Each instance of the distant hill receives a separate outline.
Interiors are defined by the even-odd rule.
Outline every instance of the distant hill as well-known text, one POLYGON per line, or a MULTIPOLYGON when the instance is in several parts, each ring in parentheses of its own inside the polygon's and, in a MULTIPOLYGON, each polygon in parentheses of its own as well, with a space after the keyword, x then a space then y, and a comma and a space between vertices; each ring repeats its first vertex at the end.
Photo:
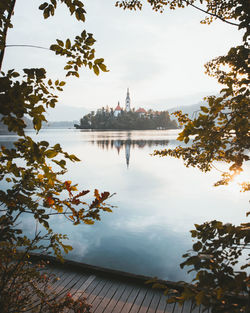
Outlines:
MULTIPOLYGON (((78 123, 78 120, 73 120, 69 121, 48 121, 47 123, 43 123, 43 124, 42 128, 74 128, 74 124, 78 123)), ((0 115, 0 132, 3 133, 9 133, 8 128, 5 124, 1 121, 2 115, 0 115)), ((31 120, 25 117, 23 119, 26 125, 26 129, 33 129, 33 124, 31 120)))
POLYGON ((204 106, 208 105, 205 103, 207 102, 201 101, 200 102, 192 105, 180 106, 175 107, 168 110, 170 112, 168 113, 173 113, 173 112, 181 110, 184 113, 188 114, 190 118, 194 118, 196 114, 200 111, 200 106, 204 106))
POLYGON ((79 123, 78 119, 73 121, 48 121, 48 123, 44 124, 43 123, 43 128, 74 128, 74 124, 79 123))
POLYGON ((57 104, 55 108, 55 109, 50 108, 47 110, 46 119, 49 121, 53 122, 70 121, 77 120, 77 121, 92 110, 88 109, 87 109, 83 107, 75 107, 58 104, 57 104))
MULTIPOLYGON (((9 133, 7 125, 4 124, 1 120, 3 116, 3 115, 0 114, 0 131, 6 133, 4 132, 9 133)), ((27 129, 33 128, 33 124, 31 120, 25 117, 23 119, 26 125, 27 125, 27 129)))

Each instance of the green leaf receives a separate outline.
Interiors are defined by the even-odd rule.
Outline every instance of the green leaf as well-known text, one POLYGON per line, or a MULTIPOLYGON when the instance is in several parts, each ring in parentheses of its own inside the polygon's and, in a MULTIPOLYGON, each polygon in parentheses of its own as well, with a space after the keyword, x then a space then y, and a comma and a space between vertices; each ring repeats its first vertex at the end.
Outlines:
POLYGON ((43 15, 46 20, 50 15, 50 11, 48 7, 45 9, 44 10, 43 15))
POLYGON ((71 65, 67 65, 63 68, 66 70, 71 69, 73 67, 71 65))
POLYGON ((48 158, 52 158, 56 156, 58 153, 57 151, 53 150, 47 150, 45 153, 45 154, 48 158))
POLYGON ((38 7, 40 8, 38 9, 43 10, 48 6, 48 3, 46 2, 42 4, 38 7))
POLYGON ((94 62, 94 64, 100 64, 104 62, 104 59, 102 58, 98 59, 97 58, 94 62))
POLYGON ((109 72, 109 70, 107 70, 106 65, 103 64, 103 63, 99 63, 101 64, 98 64, 99 68, 104 72, 109 72))
POLYGON ((102 210, 108 212, 112 213, 113 212, 112 209, 111 209, 108 207, 103 207, 102 210))
POLYGON ((59 46, 63 47, 64 45, 63 41, 58 39, 56 39, 56 40, 59 45, 59 46))
POLYGON ((98 76, 99 74, 99 69, 97 65, 93 65, 93 69, 95 74, 98 76))
POLYGON ((209 111, 209 109, 207 107, 203 106, 200 107, 200 108, 204 113, 208 113, 209 111))
POLYGON ((66 49, 70 49, 71 48, 71 44, 70 39, 67 39, 66 42, 66 49))
POLYGON ((51 2, 54 6, 56 9, 57 4, 56 0, 51 0, 51 2))
POLYGON ((13 76, 15 78, 20 76, 20 74, 16 72, 13 72, 12 74, 12 78, 13 76))
POLYGON ((193 245, 193 250, 195 251, 199 251, 202 247, 202 243, 199 241, 193 245))
POLYGON ((184 141, 186 145, 189 141, 189 137, 185 137, 184 141))

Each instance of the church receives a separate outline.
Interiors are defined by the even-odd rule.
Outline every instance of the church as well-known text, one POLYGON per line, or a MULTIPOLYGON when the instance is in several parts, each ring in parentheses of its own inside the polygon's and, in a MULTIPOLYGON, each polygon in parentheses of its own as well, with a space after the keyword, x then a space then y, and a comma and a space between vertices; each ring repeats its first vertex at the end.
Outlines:
MULTIPOLYGON (((125 111, 127 112, 131 111, 131 103, 129 91, 129 88, 127 88, 127 93, 125 103, 125 111)), ((115 109, 114 112, 114 116, 117 117, 121 114, 122 110, 122 109, 119 102, 118 103, 118 104, 115 109)), ((141 116, 143 116, 147 114, 146 110, 144 108, 140 108, 136 111, 134 112, 138 113, 141 116)))

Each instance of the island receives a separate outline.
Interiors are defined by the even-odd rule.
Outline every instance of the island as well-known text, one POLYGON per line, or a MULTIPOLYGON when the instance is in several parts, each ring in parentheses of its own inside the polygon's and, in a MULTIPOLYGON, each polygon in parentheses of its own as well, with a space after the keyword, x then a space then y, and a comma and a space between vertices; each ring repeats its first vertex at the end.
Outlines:
POLYGON ((141 107, 136 110, 135 108, 131 108, 130 100, 129 89, 127 89, 127 94, 125 102, 125 110, 121 107, 119 102, 115 109, 108 107, 99 109, 83 116, 80 120, 80 123, 73 126, 78 129, 104 129, 127 130, 141 130, 164 129, 177 129, 178 127, 176 120, 171 120, 170 116, 168 111, 155 111, 151 109, 147 110, 141 107))

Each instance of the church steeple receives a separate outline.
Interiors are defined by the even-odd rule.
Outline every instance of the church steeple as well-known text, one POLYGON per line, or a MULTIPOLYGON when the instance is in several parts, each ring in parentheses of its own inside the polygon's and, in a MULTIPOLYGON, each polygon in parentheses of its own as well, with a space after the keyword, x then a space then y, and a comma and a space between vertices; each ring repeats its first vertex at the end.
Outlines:
POLYGON ((129 112, 131 110, 130 105, 130 101, 129 88, 127 88, 127 94, 125 104, 125 108, 126 112, 129 112))

